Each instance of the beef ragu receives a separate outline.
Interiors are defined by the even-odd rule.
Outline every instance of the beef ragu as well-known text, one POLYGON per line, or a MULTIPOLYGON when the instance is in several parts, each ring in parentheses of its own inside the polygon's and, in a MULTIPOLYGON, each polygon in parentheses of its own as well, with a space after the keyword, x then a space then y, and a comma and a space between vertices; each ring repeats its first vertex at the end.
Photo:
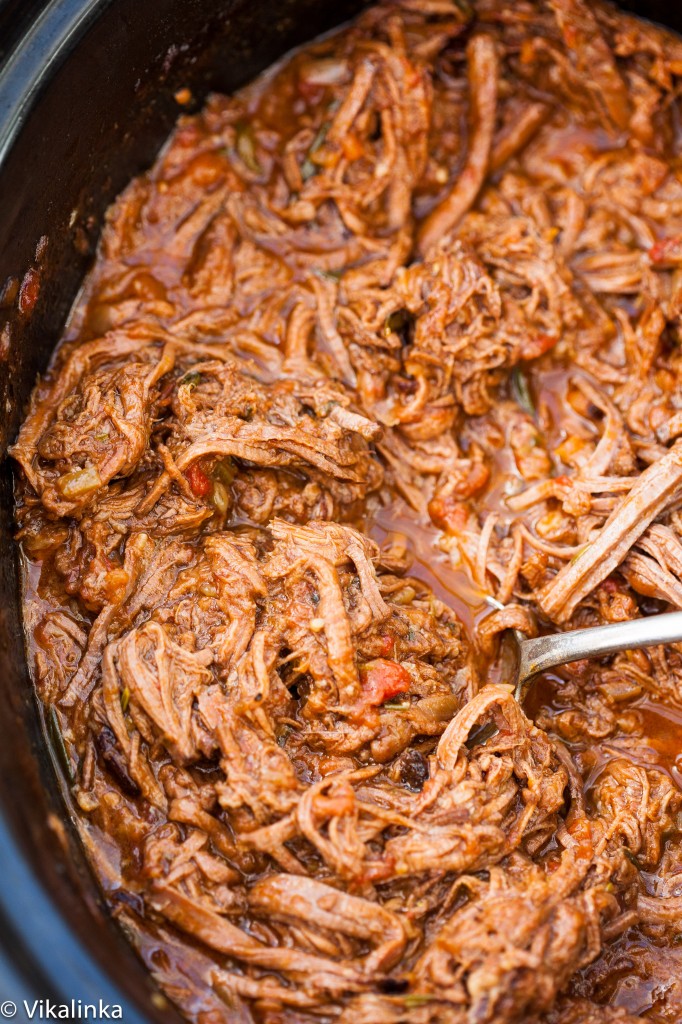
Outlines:
POLYGON ((682 780, 676 760, 682 739, 682 648, 654 649, 571 666, 537 683, 523 708, 514 700, 506 669, 504 630, 547 631, 625 620, 682 605, 682 40, 596 1, 386 0, 337 33, 298 51, 233 97, 212 96, 200 113, 182 118, 154 167, 130 185, 109 212, 98 255, 46 377, 39 382, 16 444, 18 533, 28 565, 25 612, 36 685, 61 752, 76 821, 109 905, 167 996, 198 1024, 213 1022, 384 1024, 676 1021, 682 1020, 682 780))

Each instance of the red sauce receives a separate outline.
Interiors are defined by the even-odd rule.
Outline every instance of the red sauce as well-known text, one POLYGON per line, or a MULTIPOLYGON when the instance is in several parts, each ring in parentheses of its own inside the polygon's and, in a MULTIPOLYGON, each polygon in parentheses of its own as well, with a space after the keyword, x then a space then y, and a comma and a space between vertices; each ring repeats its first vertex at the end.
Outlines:
POLYGON ((413 560, 408 572, 429 585, 438 598, 454 609, 470 635, 477 619, 488 612, 490 607, 486 602, 486 595, 475 585, 464 568, 453 568, 448 554, 438 549, 437 544, 440 534, 430 521, 414 512, 401 498, 396 498, 393 502, 380 508, 367 525, 366 532, 382 547, 388 546, 397 541, 405 545, 413 560))

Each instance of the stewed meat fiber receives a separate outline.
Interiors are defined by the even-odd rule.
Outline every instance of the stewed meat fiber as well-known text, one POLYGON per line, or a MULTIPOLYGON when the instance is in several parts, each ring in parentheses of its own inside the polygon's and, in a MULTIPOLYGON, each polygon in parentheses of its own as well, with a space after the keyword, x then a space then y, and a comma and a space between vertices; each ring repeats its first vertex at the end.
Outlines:
POLYGON ((154 166, 127 188, 108 213, 99 254, 16 441, 18 534, 27 564, 25 616, 37 689, 61 757, 75 820, 110 907, 163 991, 195 1024, 611 1024, 682 1020, 682 647, 668 646, 569 666, 538 681, 522 707, 512 694, 505 631, 544 632, 632 619, 682 605, 682 40, 597 0, 385 0, 338 32, 297 51, 234 97, 211 96, 200 113, 183 116, 154 166))

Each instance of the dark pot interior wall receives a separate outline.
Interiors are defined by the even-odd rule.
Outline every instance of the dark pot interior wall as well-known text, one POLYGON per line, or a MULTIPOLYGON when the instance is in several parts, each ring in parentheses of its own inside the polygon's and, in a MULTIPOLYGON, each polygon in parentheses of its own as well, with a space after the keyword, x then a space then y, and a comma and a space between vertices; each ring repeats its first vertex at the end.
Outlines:
MULTIPOLYGON (((0 0, 0 59, 6 58, 0 81, 0 449, 14 436, 36 373, 43 370, 92 255, 105 207, 134 174, 150 164, 178 114, 173 92, 187 84, 199 101, 208 89, 232 91, 290 47, 348 18, 363 0, 205 0, 0 0)), ((117 997, 106 973, 131 1001, 124 1015, 129 1024, 143 1017, 172 1018, 152 1007, 150 981, 114 928, 109 927, 71 831, 59 825, 63 810, 54 771, 47 754, 25 664, 18 603, 16 566, 11 541, 11 475, 6 461, 0 470, 0 938, 39 998, 53 994, 68 998, 117 997)), ((682 7, 677 0, 623 3, 623 6, 682 30, 682 7)))

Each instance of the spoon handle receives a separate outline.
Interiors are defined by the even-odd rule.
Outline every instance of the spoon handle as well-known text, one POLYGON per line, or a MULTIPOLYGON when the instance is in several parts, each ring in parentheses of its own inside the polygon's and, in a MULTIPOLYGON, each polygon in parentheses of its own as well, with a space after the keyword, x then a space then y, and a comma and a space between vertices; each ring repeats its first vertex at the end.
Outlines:
POLYGON ((522 639, 519 643, 519 684, 526 682, 536 675, 553 667, 586 658, 615 653, 626 650, 682 641, 682 611, 655 615, 607 625, 545 636, 534 639, 522 639))

